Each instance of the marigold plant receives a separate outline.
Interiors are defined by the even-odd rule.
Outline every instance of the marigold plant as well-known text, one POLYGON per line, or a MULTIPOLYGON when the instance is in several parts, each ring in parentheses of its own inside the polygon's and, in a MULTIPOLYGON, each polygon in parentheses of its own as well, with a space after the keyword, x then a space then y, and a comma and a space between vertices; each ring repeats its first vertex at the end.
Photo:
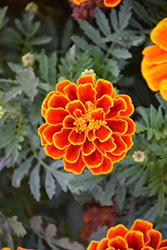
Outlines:
POLYGON ((166 72, 167 64, 167 18, 165 18, 160 22, 159 22, 155 28, 151 31, 150 37, 154 45, 149 46, 144 49, 142 53, 144 56, 141 65, 141 72, 147 83, 149 88, 153 91, 160 91, 160 93, 165 100, 167 100, 167 70, 166 72))
MULTIPOLYGON (((118 5, 121 1, 122 0, 104 0, 104 5, 107 7, 114 7, 118 5)), ((71 0, 78 5, 85 1, 89 1, 87 0, 71 0)))
MULTIPOLYGON (((21 247, 17 247, 17 250, 34 250, 32 249, 26 249, 21 247)), ((8 247, 5 247, 0 250, 12 250, 8 247)))
POLYGON ((47 95, 42 104, 41 113, 46 122, 39 127, 38 132, 41 137, 41 144, 46 147, 44 149, 46 154, 54 159, 64 158, 64 167, 66 171, 73 172, 77 174, 81 174, 85 166, 95 175, 108 173, 112 170, 114 161, 115 163, 123 159, 127 151, 131 148, 133 144, 131 136, 135 131, 135 123, 129 117, 134 111, 134 107, 131 98, 127 95, 122 94, 117 96, 112 84, 108 81, 101 79, 94 81, 94 77, 91 75, 85 75, 78 78, 77 85, 67 80, 60 82, 56 85, 56 91, 52 91, 47 95))
POLYGON ((150 222, 139 219, 136 219, 129 231, 124 225, 120 224, 114 227, 109 228, 108 232, 107 233, 106 238, 104 238, 100 241, 91 241, 87 249, 88 250, 114 250, 121 249, 148 250, 158 249, 165 250, 167 249, 167 240, 163 240, 161 241, 162 236, 160 232, 155 230, 152 227, 154 226, 150 222))

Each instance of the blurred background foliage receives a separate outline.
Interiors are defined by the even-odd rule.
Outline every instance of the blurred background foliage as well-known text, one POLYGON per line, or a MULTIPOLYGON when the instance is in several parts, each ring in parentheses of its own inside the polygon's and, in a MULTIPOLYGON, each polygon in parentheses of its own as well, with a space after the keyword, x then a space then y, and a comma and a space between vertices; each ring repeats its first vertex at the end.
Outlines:
POLYGON ((7 245, 13 250, 18 245, 28 248, 41 249, 67 249, 79 250, 85 249, 90 239, 98 240, 105 236, 108 227, 120 222, 129 228, 136 218, 146 219, 154 223, 154 227, 162 232, 163 237, 167 237, 167 209, 166 205, 167 183, 167 145, 166 141, 167 115, 167 104, 159 95, 150 91, 140 73, 141 53, 144 47, 150 44, 149 34, 153 27, 166 16, 167 6, 166 1, 155 1, 147 0, 143 1, 123 0, 120 5, 113 9, 108 9, 105 14, 97 8, 94 19, 74 21, 70 16, 72 11, 67 0, 59 1, 34 1, 39 7, 39 11, 35 14, 24 10, 29 1, 4 0, 0 2, 1 13, 0 50, 0 102, 1 110, 0 129, 1 133, 0 144, 0 248, 7 245), (87 169, 79 176, 64 172, 62 160, 55 161, 45 155, 41 146, 37 129, 43 121, 40 112, 41 104, 47 93, 54 90, 56 84, 62 77, 75 81, 86 68, 95 70, 97 78, 103 78, 112 82, 118 93, 129 94, 132 98, 137 112, 131 117, 135 120, 137 132, 133 137, 134 145, 125 158, 121 162, 114 164, 114 169, 109 175, 93 176, 87 169), (34 57, 35 61, 32 67, 24 67, 21 60, 22 56, 30 52, 34 57), (137 151, 144 152, 145 157, 144 161, 135 161, 132 155, 137 151))

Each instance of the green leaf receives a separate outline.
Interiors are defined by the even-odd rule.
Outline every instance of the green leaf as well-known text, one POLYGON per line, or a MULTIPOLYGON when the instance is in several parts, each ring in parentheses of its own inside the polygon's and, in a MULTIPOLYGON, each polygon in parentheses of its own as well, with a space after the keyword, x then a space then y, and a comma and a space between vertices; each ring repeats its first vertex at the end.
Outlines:
POLYGON ((17 216, 13 216, 13 217, 7 219, 7 221, 9 224, 9 225, 17 236, 19 237, 22 236, 22 237, 27 233, 25 229, 20 222, 17 221, 17 216))
POLYGON ((164 100, 160 94, 161 93, 156 93, 156 95, 155 95, 158 100, 160 103, 162 107, 166 112, 167 110, 167 101, 164 100))
POLYGON ((13 141, 15 137, 15 129, 11 127, 9 131, 7 128, 7 130, 3 132, 1 137, 0 138, 0 148, 3 148, 11 143, 12 139, 13 141))
POLYGON ((111 54, 119 59, 121 58, 126 59, 131 58, 132 57, 131 53, 127 50, 123 48, 113 48, 115 49, 111 50, 111 54))
POLYGON ((124 204, 125 196, 126 192, 126 188, 125 185, 120 185, 118 182, 116 190, 116 194, 115 199, 116 203, 120 209, 122 209, 124 204))
POLYGON ((53 39, 49 36, 41 36, 43 37, 38 37, 33 39, 28 43, 31 45, 43 45, 48 43, 53 39))
POLYGON ((19 19, 15 19, 14 22, 15 20, 15 24, 18 30, 24 35, 26 35, 26 31, 22 23, 19 19))
POLYGON ((40 54, 39 61, 40 65, 39 63, 39 70, 41 77, 44 81, 48 83, 48 57, 46 55, 44 50, 42 49, 40 54))
POLYGON ((164 189, 162 185, 158 195, 159 208, 160 212, 160 216, 162 217, 164 212, 165 204, 165 198, 164 189))
POLYGON ((66 21, 65 29, 63 31, 63 36, 61 44, 61 49, 64 51, 66 51, 70 45, 71 41, 70 40, 72 33, 73 28, 73 24, 72 19, 68 19, 67 23, 66 21))
POLYGON ((22 163, 18 168, 14 170, 14 173, 12 177, 12 185, 17 188, 18 187, 20 187, 20 184, 22 180, 25 176, 26 175, 28 174, 29 170, 31 167, 31 163, 34 158, 32 155, 31 157, 25 160, 26 161, 22 163))
POLYGON ((111 32, 108 20, 103 12, 97 7, 96 7, 95 11, 95 15, 96 21, 102 33, 106 36, 111 35, 111 32))
POLYGON ((7 63, 10 68, 14 73, 18 74, 19 72, 24 70, 22 66, 18 64, 10 62, 7 63))
POLYGON ((142 107, 138 107, 137 110, 137 112, 143 117, 143 121, 144 120, 147 127, 150 127, 149 118, 148 117, 148 113, 146 109, 147 108, 142 107))
POLYGON ((122 30, 126 28, 127 27, 129 23, 129 19, 131 18, 132 12, 131 13, 132 5, 132 0, 124 0, 122 4, 120 5, 119 18, 119 29, 122 30))
POLYGON ((167 7, 167 5, 166 0, 157 0, 159 1, 155 0, 145 0, 151 3, 152 4, 154 4, 162 6, 167 7))
POLYGON ((69 173, 64 172, 59 170, 54 170, 52 173, 54 176, 56 180, 57 180, 61 187, 64 192, 67 192, 68 188, 68 184, 69 185, 71 180, 73 179, 73 175, 69 173))
POLYGON ((39 174, 40 170, 40 165, 38 162, 37 164, 32 171, 30 175, 30 178, 29 183, 31 192, 36 200, 39 201, 40 199, 41 194, 40 193, 40 178, 39 174))
POLYGON ((108 230, 107 226, 102 226, 104 227, 99 227, 96 232, 92 233, 90 237, 89 236, 89 241, 93 241, 92 240, 96 241, 100 241, 102 239, 106 237, 107 231, 108 230))
POLYGON ((111 8, 110 17, 110 21, 113 28, 116 33, 118 30, 118 22, 117 13, 115 8, 111 8))
POLYGON ((6 14, 6 12, 8 8, 6 5, 5 7, 1 8, 0 9, 0 30, 1 30, 4 18, 6 14))
POLYGON ((49 199, 53 199, 51 198, 55 195, 56 191, 55 181, 50 172, 46 170, 45 185, 45 189, 49 199))
POLYGON ((158 218, 159 214, 159 207, 157 202, 155 205, 150 208, 150 210, 148 210, 148 212, 144 215, 143 219, 146 220, 149 218, 149 221, 153 223, 155 220, 157 216, 158 218))
POLYGON ((28 35, 29 38, 33 36, 38 30, 41 24, 40 21, 38 21, 34 23, 30 26, 30 29, 28 35))
POLYGON ((114 77, 118 77, 120 72, 119 65, 118 67, 118 62, 116 60, 112 59, 108 59, 108 61, 107 61, 109 66, 109 70, 112 74, 114 77))
POLYGON ((100 205, 105 206, 105 205, 109 206, 113 204, 112 203, 111 199, 113 195, 114 195, 116 190, 115 191, 116 185, 116 176, 113 174, 111 174, 110 180, 108 182, 106 186, 106 188, 104 192, 103 197, 102 204, 100 205))
POLYGON ((72 250, 83 250, 85 249, 82 245, 77 242, 75 242, 71 243, 68 238, 62 238, 60 239, 52 240, 52 243, 54 244, 49 243, 48 242, 49 246, 53 249, 51 250, 59 250, 61 248, 61 249, 72 250), (54 248, 56 247, 52 244, 58 245, 57 246, 61 247, 58 249, 59 248, 54 248))
POLYGON ((38 92, 36 88, 39 82, 39 79, 35 77, 35 75, 32 68, 30 67, 28 68, 23 71, 19 72, 18 76, 16 76, 17 81, 19 82, 22 88, 22 91, 26 93, 26 95, 31 99, 29 100, 33 101, 34 97, 37 93, 38 92))
POLYGON ((77 201, 73 200, 72 200, 68 206, 67 209, 67 220, 70 230, 73 233, 71 234, 77 235, 83 226, 82 219, 82 207, 77 201))
POLYGON ((142 6, 139 2, 133 1, 133 8, 135 12, 139 17, 141 19, 150 26, 152 27, 152 23, 150 17, 150 16, 144 7, 145 6, 142 6))
POLYGON ((5 97, 4 98, 4 103, 5 103, 12 99, 12 98, 16 98, 17 95, 21 95, 22 94, 22 90, 20 86, 19 87, 15 87, 11 88, 8 92, 4 93, 5 97))
POLYGON ((86 51, 92 47, 93 46, 89 45, 87 41, 83 38, 77 35, 71 37, 72 40, 81 50, 86 51))
POLYGON ((49 73, 51 78, 51 82, 54 84, 56 84, 56 72, 57 58, 57 53, 55 50, 51 55, 49 59, 49 73))

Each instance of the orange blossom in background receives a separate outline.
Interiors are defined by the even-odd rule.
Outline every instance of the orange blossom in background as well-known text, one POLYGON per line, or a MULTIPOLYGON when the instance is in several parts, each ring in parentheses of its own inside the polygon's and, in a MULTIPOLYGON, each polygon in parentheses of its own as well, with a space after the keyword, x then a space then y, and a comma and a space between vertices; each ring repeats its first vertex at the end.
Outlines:
MULTIPOLYGON (((114 7, 118 5, 121 1, 122 0, 104 0, 104 5, 107 7, 114 7)), ((82 2, 86 1, 88 0, 71 0, 78 5, 82 2)))

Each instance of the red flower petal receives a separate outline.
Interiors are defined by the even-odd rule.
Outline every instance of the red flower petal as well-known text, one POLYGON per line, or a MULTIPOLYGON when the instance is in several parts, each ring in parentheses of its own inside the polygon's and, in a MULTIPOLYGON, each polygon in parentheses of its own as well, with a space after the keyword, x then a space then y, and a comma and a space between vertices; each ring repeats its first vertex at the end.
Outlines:
POLYGON ((76 126, 72 124, 76 121, 75 120, 72 116, 68 115, 70 116, 66 116, 63 121, 63 126, 64 128, 68 128, 71 129, 75 127, 76 126))
POLYGON ((105 157, 103 158, 103 162, 99 167, 95 168, 89 168, 89 170, 93 173, 91 174, 97 175, 102 174, 106 174, 111 172, 113 168, 113 165, 110 159, 105 157))
POLYGON ((78 99, 84 104, 86 103, 84 102, 91 101, 93 103, 95 103, 96 99, 95 98, 96 93, 94 87, 93 89, 93 85, 90 83, 85 83, 84 85, 80 84, 78 87, 77 93, 78 95, 78 99))
POLYGON ((115 7, 122 1, 120 0, 104 0, 104 5, 108 7, 115 7))
POLYGON ((114 142, 116 145, 116 149, 111 153, 115 155, 120 155, 124 152, 127 151, 127 146, 121 137, 122 136, 120 136, 117 134, 113 134, 112 137, 114 138, 114 142))
POLYGON ((84 155, 88 155, 92 153, 95 149, 95 146, 93 142, 88 140, 87 138, 82 147, 82 152, 84 155))
POLYGON ((78 159, 80 154, 81 146, 82 145, 72 145, 72 144, 67 148, 66 149, 65 156, 65 160, 69 162, 70 163, 75 163, 78 159))
POLYGON ((166 79, 162 81, 159 87, 160 87, 160 93, 163 98, 167 101, 167 80, 166 79))
POLYGON ((97 241, 91 241, 87 249, 88 250, 97 250, 97 246, 99 242, 97 241))
POLYGON ((63 122, 64 118, 68 115, 69 115, 68 111, 64 110, 66 109, 60 108, 56 108, 58 109, 53 108, 49 108, 46 113, 45 116, 46 122, 51 125, 57 125, 63 122))
POLYGON ((128 135, 126 136, 127 135, 123 136, 125 135, 121 136, 123 140, 126 144, 127 146, 127 150, 129 150, 133 145, 134 144, 132 140, 132 137, 128 135))
POLYGON ((136 128, 135 127, 135 123, 131 118, 123 117, 122 119, 127 122, 128 125, 127 130, 125 134, 126 135, 133 135, 135 132, 136 128))
POLYGON ((38 129, 38 133, 41 137, 41 145, 43 146, 47 144, 47 143, 44 138, 42 134, 43 134, 43 130, 49 126, 47 123, 45 123, 41 125, 38 129))
POLYGON ((77 162, 71 163, 66 161, 65 158, 63 159, 64 165, 64 169, 69 172, 72 172, 76 174, 81 174, 84 168, 85 168, 85 164, 82 159, 81 154, 80 155, 76 161, 77 162))
POLYGON ((43 136, 45 140, 48 144, 52 144, 53 142, 53 135, 61 130, 62 126, 63 125, 58 125, 56 126, 49 126, 45 128, 43 132, 43 136))
POLYGON ((131 231, 131 230, 125 235, 124 239, 127 241, 128 247, 129 248, 131 248, 135 250, 141 250, 142 248, 143 246, 144 248, 144 237, 142 232, 138 231, 131 231))
POLYGON ((99 243, 97 247, 97 250, 106 250, 106 249, 108 246, 108 239, 107 238, 103 238, 99 243))
POLYGON ((63 80, 65 81, 58 82, 56 86, 56 91, 63 93, 64 93, 64 88, 71 83, 69 80, 63 80))
POLYGON ((146 246, 149 246, 156 250, 158 249, 161 242, 162 235, 161 234, 161 233, 153 229, 150 229, 147 233, 147 234, 149 238, 149 240, 146 244, 146 246))
POLYGON ((95 82, 96 86, 95 88, 97 92, 96 97, 96 99, 98 99, 105 95, 109 95, 110 97, 114 97, 115 95, 115 89, 114 91, 113 86, 111 82, 101 79, 99 79, 95 82))
POLYGON ((95 135, 98 139, 99 138, 100 141, 103 142, 107 140, 111 137, 112 133, 112 131, 106 126, 102 126, 97 130, 95 131, 95 135))
POLYGON ((97 120, 103 120, 104 116, 104 113, 102 108, 100 108, 93 110, 91 113, 91 118, 96 121, 97 120))
POLYGON ((119 115, 121 111, 125 111, 127 109, 127 105, 125 100, 123 98, 119 98, 117 99, 112 100, 114 101, 114 103, 112 107, 111 107, 109 112, 106 116, 106 120, 113 118, 114 118, 114 117, 119 115))
POLYGON ((85 76, 80 76, 77 81, 77 85, 79 86, 80 84, 84 84, 83 85, 87 83, 91 83, 94 87, 94 79, 93 75, 83 75, 85 76))
POLYGON ((103 161, 103 157, 101 153, 96 149, 94 152, 89 155, 83 155, 83 159, 85 163, 86 163, 88 168, 92 168, 96 167, 95 168, 100 166, 101 165, 103 161))
POLYGON ((144 235, 144 242, 146 243, 149 239, 149 237, 147 235, 148 230, 152 229, 152 225, 153 227, 152 223, 148 222, 149 221, 144 221, 140 219, 136 219, 138 220, 135 220, 130 230, 132 230, 141 231, 144 235))
POLYGON ((64 149, 62 150, 59 149, 54 146, 54 144, 49 145, 49 143, 44 149, 44 150, 46 154, 54 159, 58 159, 62 158, 65 154, 65 150, 64 149))
POLYGON ((153 45, 146 47, 142 52, 142 53, 145 57, 147 61, 148 64, 160 64, 166 62, 167 62, 167 52, 159 47, 158 45, 153 45))
POLYGON ((167 239, 163 240, 162 240, 160 244, 159 248, 166 247, 167 247, 167 239))
POLYGON ((64 92, 65 92, 70 101, 76 100, 77 98, 77 87, 75 83, 71 83, 64 88, 64 92))
POLYGON ((113 163, 121 161, 125 156, 126 154, 126 152, 121 153, 123 154, 118 155, 114 155, 111 153, 107 153, 107 155, 111 160, 113 163))
POLYGON ((63 95, 59 95, 53 94, 50 98, 48 102, 48 107, 57 108, 65 108, 66 104, 70 101, 63 95))
POLYGON ((128 128, 128 124, 126 120, 119 118, 115 119, 107 120, 107 125, 111 130, 113 133, 125 134, 128 128))
POLYGON ((77 100, 76 100, 69 102, 66 107, 66 109, 72 114, 70 115, 74 115, 75 114, 75 110, 77 109, 81 110, 83 114, 86 112, 85 108, 81 101, 77 100))
POLYGON ((117 236, 114 238, 110 239, 108 245, 116 250, 124 250, 128 249, 128 245, 126 241, 124 240, 122 236, 117 236))
POLYGON ((80 131, 78 133, 74 130, 76 129, 73 129, 70 134, 68 140, 69 138, 70 143, 72 143, 74 145, 80 145, 84 143, 86 139, 86 135, 85 133, 80 131))
POLYGON ((51 93, 50 91, 44 100, 42 104, 41 113, 44 118, 45 116, 46 111, 48 108, 48 102, 50 98, 53 94, 56 94, 56 91, 52 91, 51 93))
POLYGON ((106 152, 110 152, 114 150, 116 147, 116 143, 115 145, 114 140, 112 137, 110 138, 104 142, 100 142, 99 139, 96 139, 94 142, 94 143, 100 152, 104 155, 106 155, 106 152))
POLYGON ((109 228, 108 232, 107 233, 107 238, 110 239, 115 238, 117 236, 122 236, 124 239, 125 234, 129 231, 124 225, 120 224, 114 227, 109 228))
POLYGON ((53 142, 56 147, 60 149, 65 149, 68 145, 69 147, 70 143, 68 139, 68 137, 71 131, 71 129, 67 129, 63 128, 60 132, 56 133, 53 137, 53 142))
POLYGON ((90 130, 88 133, 88 139, 91 141, 95 139, 95 131, 94 130, 90 130))
POLYGON ((134 110, 134 105, 132 103, 132 98, 131 100, 130 96, 126 95, 119 95, 118 98, 123 98, 125 101, 127 106, 126 110, 122 110, 119 114, 120 116, 124 116, 127 117, 133 114, 134 110))
POLYGON ((109 108, 113 106, 113 99, 111 99, 111 97, 107 95, 103 95, 100 99, 98 99, 96 106, 98 108, 102 108, 105 113, 108 113, 109 112, 109 108))

